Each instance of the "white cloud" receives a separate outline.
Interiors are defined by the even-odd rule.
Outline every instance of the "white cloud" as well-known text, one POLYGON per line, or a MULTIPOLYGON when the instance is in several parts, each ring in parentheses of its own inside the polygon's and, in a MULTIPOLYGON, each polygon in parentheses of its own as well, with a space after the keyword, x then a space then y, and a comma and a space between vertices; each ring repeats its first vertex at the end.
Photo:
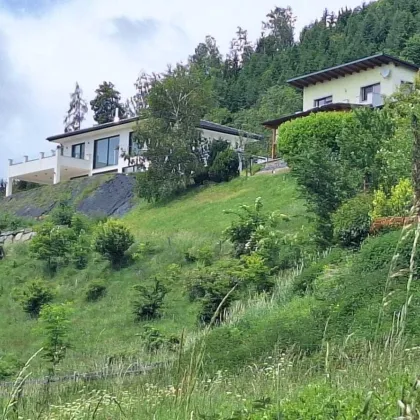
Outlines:
MULTIPOLYGON (((213 35, 225 53, 238 25, 248 29, 251 40, 259 36, 261 22, 268 11, 274 7, 274 0, 171 0, 70 0, 41 15, 15 15, 6 9, 0 10, 0 111, 3 120, 0 130, 0 177, 6 173, 7 158, 18 158, 24 154, 35 155, 40 151, 50 149, 44 138, 62 131, 62 122, 68 103, 68 98, 76 80, 80 83, 88 100, 92 99, 95 88, 104 80, 112 81, 125 98, 133 93, 133 84, 140 70, 159 71, 165 69, 166 64, 186 60, 196 46, 208 34, 213 35)), ((294 0, 293 6, 299 28, 320 16, 325 7, 336 10, 347 5, 351 7, 357 6, 362 0, 294 0)))

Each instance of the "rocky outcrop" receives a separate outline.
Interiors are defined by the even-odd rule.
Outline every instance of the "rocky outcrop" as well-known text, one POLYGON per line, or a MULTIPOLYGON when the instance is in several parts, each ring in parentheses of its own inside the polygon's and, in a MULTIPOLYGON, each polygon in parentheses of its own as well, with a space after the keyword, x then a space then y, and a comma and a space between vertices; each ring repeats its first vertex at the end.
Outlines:
POLYGON ((78 179, 55 185, 45 186, 39 188, 18 193, 6 198, 0 200, 0 212, 10 213, 22 217, 40 219, 49 214, 59 200, 64 198, 74 205, 75 209, 80 212, 90 216, 120 216, 128 212, 134 206, 134 197, 135 177, 130 175, 118 174, 112 176, 108 175, 99 175, 78 179))
POLYGON ((8 245, 21 242, 26 242, 32 239, 36 234, 36 232, 35 232, 30 229, 23 229, 15 231, 0 232, 0 245, 8 245))

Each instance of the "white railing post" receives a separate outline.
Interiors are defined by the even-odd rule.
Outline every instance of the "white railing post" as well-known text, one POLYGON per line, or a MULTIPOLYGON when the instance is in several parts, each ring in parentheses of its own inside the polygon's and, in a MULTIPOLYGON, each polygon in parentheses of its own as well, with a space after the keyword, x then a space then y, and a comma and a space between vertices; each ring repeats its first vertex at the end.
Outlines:
POLYGON ((9 163, 9 166, 12 166, 13 164, 13 159, 8 159, 9 163))
POLYGON ((28 162, 29 158, 26 154, 24 157, 24 162, 28 162))

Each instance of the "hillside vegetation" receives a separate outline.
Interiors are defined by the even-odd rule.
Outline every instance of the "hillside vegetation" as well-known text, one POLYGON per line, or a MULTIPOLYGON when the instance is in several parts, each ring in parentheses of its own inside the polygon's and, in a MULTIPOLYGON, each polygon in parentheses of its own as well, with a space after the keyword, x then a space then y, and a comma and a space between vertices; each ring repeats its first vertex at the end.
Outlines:
MULTIPOLYGON (((55 292, 54 303, 73 301, 74 311, 70 336, 72 347, 60 368, 61 372, 81 372, 103 368, 111 357, 145 362, 151 355, 142 351, 144 340, 141 336, 145 323, 136 323, 132 314, 133 286, 138 284, 151 285, 155 276, 162 276, 170 291, 166 299, 163 318, 151 323, 165 333, 180 335, 184 328, 187 336, 198 331, 197 314, 197 304, 191 304, 186 297, 184 275, 191 269, 191 265, 185 262, 185 254, 192 249, 197 250, 206 245, 213 254, 227 254, 229 247, 223 240, 222 233, 235 217, 222 211, 237 208, 242 204, 252 205, 256 197, 260 196, 267 211, 278 210, 290 216, 290 221, 282 223, 281 228, 286 232, 297 231, 307 224, 306 213, 302 201, 298 199, 295 183, 290 177, 281 175, 239 178, 229 183, 193 191, 165 205, 158 206, 142 203, 124 217, 124 222, 134 234, 137 241, 157 250, 128 266, 117 270, 111 269, 108 263, 96 257, 89 262, 86 268, 79 270, 73 266, 62 267, 56 273, 48 274, 42 261, 31 259, 28 245, 19 245, 7 250, 7 258, 0 263, 0 344, 0 354, 12 354, 23 362, 42 346, 42 339, 36 328, 36 322, 28 318, 15 298, 15 289, 36 278, 46 278, 49 285, 55 292), (85 303, 86 285, 99 280, 106 286, 106 297, 94 303, 85 303), (171 270, 180 271, 175 281, 171 279, 171 270)), ((42 364, 38 360, 36 372, 42 373, 42 364)))

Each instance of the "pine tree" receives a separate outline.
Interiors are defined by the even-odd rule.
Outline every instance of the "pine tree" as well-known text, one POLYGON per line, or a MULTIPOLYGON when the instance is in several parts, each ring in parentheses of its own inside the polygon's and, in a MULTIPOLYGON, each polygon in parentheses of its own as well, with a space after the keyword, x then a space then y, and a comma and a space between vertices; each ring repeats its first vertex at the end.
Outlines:
POLYGON ((75 91, 70 95, 71 99, 68 112, 64 120, 64 131, 68 132, 80 130, 82 121, 85 119, 85 115, 88 111, 88 107, 86 101, 82 98, 83 92, 78 83, 76 83, 75 91))
POLYGON ((126 117, 126 111, 124 106, 121 102, 121 95, 115 88, 114 84, 110 82, 103 82, 95 92, 96 96, 90 103, 92 111, 94 112, 94 120, 99 124, 105 124, 113 121, 118 108, 120 120, 126 117))

